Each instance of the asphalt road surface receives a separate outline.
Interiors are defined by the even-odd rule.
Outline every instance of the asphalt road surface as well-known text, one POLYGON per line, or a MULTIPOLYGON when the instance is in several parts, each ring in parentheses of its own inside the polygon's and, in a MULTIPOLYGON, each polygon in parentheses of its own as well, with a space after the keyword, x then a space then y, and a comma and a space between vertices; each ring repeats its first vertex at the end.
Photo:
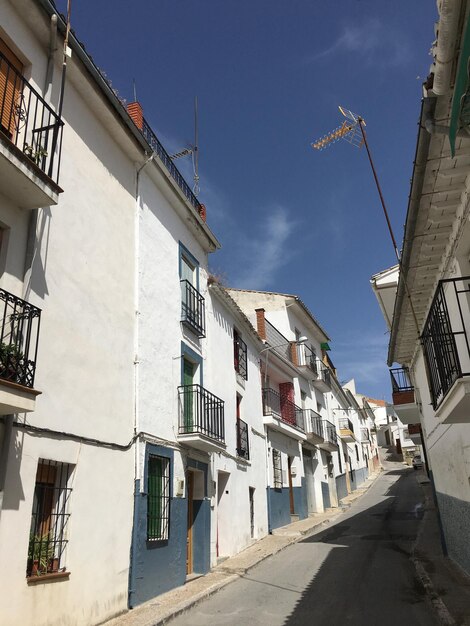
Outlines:
POLYGON ((326 529, 293 545, 260 563, 239 580, 231 584, 171 622, 171 626, 219 626, 223 625, 316 626, 435 626, 437 622, 410 560, 410 552, 418 531, 423 512, 422 492, 412 468, 404 468, 402 463, 385 463, 387 468, 365 495, 326 529))

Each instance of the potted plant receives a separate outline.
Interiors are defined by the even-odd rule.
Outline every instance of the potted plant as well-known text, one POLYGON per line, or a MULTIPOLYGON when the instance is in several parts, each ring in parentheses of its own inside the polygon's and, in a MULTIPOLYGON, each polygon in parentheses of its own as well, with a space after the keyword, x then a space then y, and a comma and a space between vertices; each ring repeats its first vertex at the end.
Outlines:
POLYGON ((21 382, 21 374, 24 355, 16 344, 7 344, 2 342, 0 345, 0 375, 1 377, 14 382, 21 382))
POLYGON ((30 576, 39 576, 51 572, 58 571, 58 559, 54 557, 54 542, 52 539, 50 532, 43 535, 37 535, 31 534, 29 543, 28 556, 28 562, 27 571, 30 576))

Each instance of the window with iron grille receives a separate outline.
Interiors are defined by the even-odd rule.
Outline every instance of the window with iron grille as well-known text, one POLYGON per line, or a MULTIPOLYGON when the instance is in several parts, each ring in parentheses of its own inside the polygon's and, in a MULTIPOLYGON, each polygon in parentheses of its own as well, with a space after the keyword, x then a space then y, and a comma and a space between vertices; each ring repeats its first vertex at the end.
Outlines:
POLYGON ((283 483, 282 474, 281 451, 274 449, 272 450, 273 466, 273 481, 275 489, 282 489, 283 483))
POLYGON ((147 509, 147 540, 152 541, 164 541, 169 539, 169 522, 170 500, 170 458, 153 455, 149 455, 148 462, 147 495, 148 504, 147 509))
POLYGON ((66 571, 66 565, 67 529, 70 516, 69 509, 69 502, 71 493, 70 480, 72 469, 71 465, 50 460, 40 460, 37 468, 28 551, 27 567, 26 576, 31 577, 57 573, 66 571))
POLYGON ((234 365, 236 372, 246 380, 247 380, 247 346, 239 334, 236 329, 233 330, 234 346, 234 365))

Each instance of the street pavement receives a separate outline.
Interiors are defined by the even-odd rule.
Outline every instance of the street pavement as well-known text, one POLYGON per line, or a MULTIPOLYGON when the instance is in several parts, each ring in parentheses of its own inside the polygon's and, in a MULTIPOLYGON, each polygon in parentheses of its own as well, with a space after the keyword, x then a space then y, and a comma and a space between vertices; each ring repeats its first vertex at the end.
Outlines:
POLYGON ((432 626, 438 623, 410 557, 424 511, 423 492, 412 469, 403 467, 402 463, 384 462, 385 470, 362 497, 354 503, 348 511, 335 519, 326 529, 301 540, 262 562, 213 595, 171 621, 171 626, 216 626, 241 624, 278 626, 333 626, 345 624, 353 626, 395 626, 399 624, 418 626, 432 626))

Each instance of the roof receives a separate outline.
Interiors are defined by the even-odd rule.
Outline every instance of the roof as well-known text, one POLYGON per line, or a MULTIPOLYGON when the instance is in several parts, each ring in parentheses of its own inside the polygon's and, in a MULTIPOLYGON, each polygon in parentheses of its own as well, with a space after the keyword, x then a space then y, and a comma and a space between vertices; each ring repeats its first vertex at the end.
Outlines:
MULTIPOLYGON (((455 158, 452 157, 448 137, 449 129, 448 122, 451 117, 453 90, 451 86, 455 77, 456 61, 460 48, 464 20, 450 39, 453 48, 446 66, 449 73, 449 88, 440 95, 433 91, 437 75, 431 76, 424 86, 425 97, 422 102, 412 180, 409 198, 400 266, 400 272, 388 353, 388 363, 410 364, 414 358, 438 282, 443 277, 447 275, 458 244, 470 215, 470 207, 467 202, 466 181, 470 168, 470 143, 467 138, 458 137, 455 144, 455 158), (450 67, 454 68, 450 75, 450 67)), ((440 29, 438 24, 438 44, 440 29)))
POLYGON ((210 292, 215 294, 219 299, 241 322, 246 328, 250 334, 253 341, 257 343, 262 350, 265 344, 245 314, 242 310, 230 295, 225 287, 216 282, 214 282, 209 285, 210 292))
POLYGON ((312 313, 307 306, 301 299, 300 297, 294 294, 287 294, 278 292, 255 290, 243 289, 230 287, 229 290, 250 293, 255 293, 271 295, 279 296, 287 298, 293 299, 317 327, 321 333, 325 336, 325 341, 331 341, 330 337, 328 336, 326 332, 312 313))

